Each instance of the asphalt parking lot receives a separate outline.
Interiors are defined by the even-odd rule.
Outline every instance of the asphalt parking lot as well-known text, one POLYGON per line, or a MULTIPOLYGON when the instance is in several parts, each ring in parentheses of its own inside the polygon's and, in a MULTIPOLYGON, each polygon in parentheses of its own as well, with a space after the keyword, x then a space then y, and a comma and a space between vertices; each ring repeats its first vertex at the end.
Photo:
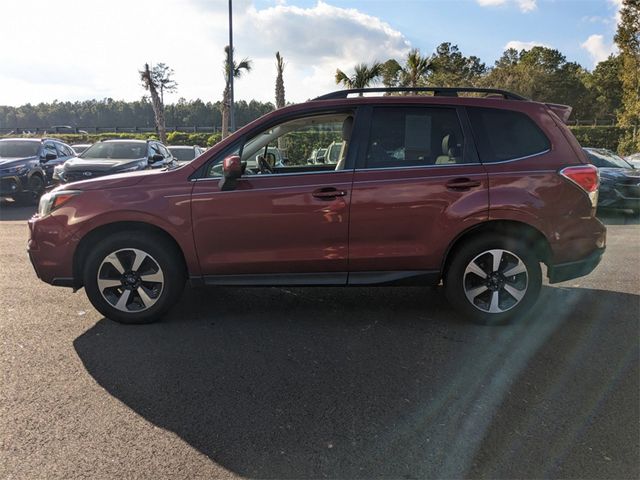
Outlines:
POLYGON ((27 220, 33 209, 0 205, 0 478, 405 478, 640 478, 640 324, 640 222, 626 214, 608 214, 608 250, 600 267, 590 276, 545 288, 532 316, 509 327, 480 327, 460 320, 438 291, 425 288, 187 289, 180 304, 163 323, 146 326, 123 326, 100 317, 81 292, 47 286, 36 278, 26 254, 27 220))

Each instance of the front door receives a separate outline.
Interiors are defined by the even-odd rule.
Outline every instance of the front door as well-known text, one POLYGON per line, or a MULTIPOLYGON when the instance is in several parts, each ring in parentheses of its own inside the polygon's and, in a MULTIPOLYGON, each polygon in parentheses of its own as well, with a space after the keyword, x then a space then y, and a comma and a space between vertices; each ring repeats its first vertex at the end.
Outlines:
POLYGON ((346 283, 347 274, 349 210, 354 167, 348 165, 349 140, 354 121, 354 111, 344 111, 291 119, 259 131, 245 141, 222 153, 207 165, 203 177, 196 180, 192 195, 192 215, 195 241, 202 272, 207 283, 286 284, 304 283, 335 284, 346 283), (222 159, 230 154, 239 154, 246 165, 246 172, 237 182, 235 189, 222 191, 219 186, 222 159), (310 163, 312 152, 339 142, 344 147, 333 162, 310 163))
POLYGON ((465 228, 488 217, 488 182, 486 172, 477 159, 464 111, 453 107, 442 106, 408 107, 373 107, 368 114, 370 135, 364 143, 356 168, 351 199, 350 222, 350 270, 349 283, 359 283, 381 279, 402 278, 402 273, 437 275, 450 242, 465 228))

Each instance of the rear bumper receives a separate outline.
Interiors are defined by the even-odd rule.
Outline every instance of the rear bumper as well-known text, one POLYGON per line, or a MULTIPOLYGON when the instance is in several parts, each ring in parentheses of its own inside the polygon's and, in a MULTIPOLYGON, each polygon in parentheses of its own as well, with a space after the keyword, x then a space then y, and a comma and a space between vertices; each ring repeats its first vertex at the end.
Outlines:
POLYGON ((588 256, 580 260, 552 265, 550 265, 548 270, 549 284, 558 283, 587 275, 593 271, 599 264, 605 251, 604 247, 594 251, 588 256))

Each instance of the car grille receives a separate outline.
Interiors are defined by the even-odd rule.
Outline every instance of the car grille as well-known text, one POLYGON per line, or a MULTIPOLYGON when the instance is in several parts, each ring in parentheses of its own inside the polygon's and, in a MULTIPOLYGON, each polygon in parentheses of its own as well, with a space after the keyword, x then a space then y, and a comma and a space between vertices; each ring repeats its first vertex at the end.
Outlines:
POLYGON ((640 198, 640 185, 616 185, 616 190, 622 195, 627 198, 640 198))
POLYGON ((107 172, 103 173, 104 172, 91 172, 91 175, 85 175, 85 171, 74 171, 70 172, 65 172, 64 175, 66 182, 73 182, 78 181, 87 180, 103 176, 108 174, 107 172))

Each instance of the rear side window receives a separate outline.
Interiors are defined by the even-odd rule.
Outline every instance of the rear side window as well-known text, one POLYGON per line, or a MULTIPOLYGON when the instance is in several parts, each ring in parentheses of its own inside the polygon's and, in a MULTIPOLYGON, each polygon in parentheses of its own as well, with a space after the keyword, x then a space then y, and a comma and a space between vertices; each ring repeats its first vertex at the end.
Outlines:
POLYGON ((401 108, 378 107, 373 110, 370 133, 366 157, 366 168, 381 168, 432 165, 447 165, 464 163, 464 139, 456 110, 452 108, 409 107, 401 108))
POLYGON ((513 111, 496 109, 476 108, 467 108, 468 113, 472 126, 477 148, 481 161, 485 163, 491 163, 517 159, 541 153, 550 149, 550 143, 548 139, 535 123, 525 114, 513 111))

